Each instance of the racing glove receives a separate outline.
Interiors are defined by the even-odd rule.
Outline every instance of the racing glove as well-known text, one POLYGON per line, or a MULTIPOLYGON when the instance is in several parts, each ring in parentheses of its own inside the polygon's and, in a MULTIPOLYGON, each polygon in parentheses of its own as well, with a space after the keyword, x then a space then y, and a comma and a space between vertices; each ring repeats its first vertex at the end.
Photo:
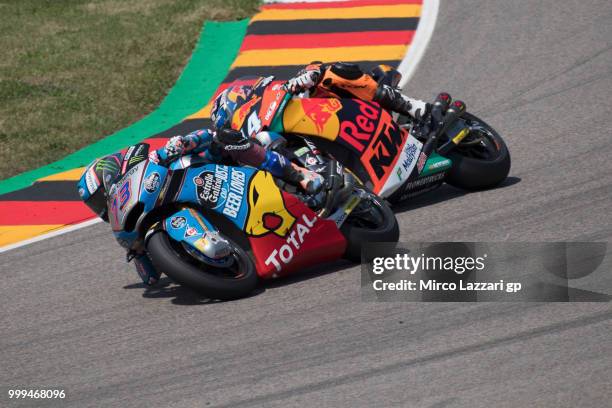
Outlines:
POLYGON ((183 155, 185 151, 185 144, 183 140, 183 136, 178 135, 173 137, 169 139, 164 148, 164 152, 167 154, 168 159, 177 157, 183 155))
POLYGON ((205 151, 210 147, 213 136, 212 132, 207 129, 199 129, 184 136, 180 135, 172 137, 163 148, 156 151, 149 157, 152 161, 157 162, 169 163, 181 156, 189 154, 199 153, 205 151))
POLYGON ((286 84, 287 90, 293 94, 298 94, 303 92, 317 85, 322 76, 321 68, 321 64, 311 64, 299 72, 296 76, 290 79, 286 84))

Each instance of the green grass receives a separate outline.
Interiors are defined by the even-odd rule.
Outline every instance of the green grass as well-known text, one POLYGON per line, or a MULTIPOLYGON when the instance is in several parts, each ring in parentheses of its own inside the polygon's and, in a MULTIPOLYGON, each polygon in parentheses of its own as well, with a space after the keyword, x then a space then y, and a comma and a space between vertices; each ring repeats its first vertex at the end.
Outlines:
POLYGON ((140 119, 156 107, 179 76, 192 51, 204 20, 234 20, 250 16, 257 8, 259 0, 98 0, 88 1, 66 0, 0 0, 0 129, 0 180, 30 169, 45 165, 98 140, 140 119))

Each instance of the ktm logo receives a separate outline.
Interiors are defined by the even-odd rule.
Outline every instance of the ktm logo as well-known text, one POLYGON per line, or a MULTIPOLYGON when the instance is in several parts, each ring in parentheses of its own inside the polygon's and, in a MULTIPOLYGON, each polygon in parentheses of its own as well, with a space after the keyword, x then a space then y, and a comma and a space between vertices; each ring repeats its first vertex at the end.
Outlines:
POLYGON ((391 174, 394 167, 400 156, 401 148, 404 144, 408 134, 406 130, 399 128, 388 113, 383 112, 381 116, 375 136, 370 144, 361 156, 361 161, 370 177, 374 185, 373 191, 378 192, 383 188, 385 182, 391 174))
POLYGON ((390 121, 381 122, 383 129, 379 137, 372 146, 372 153, 368 160, 370 168, 373 170, 378 179, 382 179, 386 172, 386 169, 394 163, 398 156, 399 150, 403 142, 402 132, 400 132, 393 121, 389 120, 390 121))

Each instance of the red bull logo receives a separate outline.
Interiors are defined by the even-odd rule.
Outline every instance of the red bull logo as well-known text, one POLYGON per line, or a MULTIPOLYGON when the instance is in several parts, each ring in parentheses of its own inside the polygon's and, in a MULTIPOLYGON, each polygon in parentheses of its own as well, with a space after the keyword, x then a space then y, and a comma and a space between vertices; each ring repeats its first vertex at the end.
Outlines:
POLYGON ((237 85, 232 87, 229 91, 227 95, 227 99, 233 102, 238 102, 239 98, 245 100, 247 99, 247 94, 246 87, 237 85))
POLYGON ((253 107, 260 101, 261 97, 254 97, 244 104, 238 108, 238 109, 234 114, 232 118, 232 128, 236 130, 240 130, 244 123, 246 116, 251 112, 253 107))
POLYGON ((318 133, 320 134, 324 133, 325 127, 332 116, 342 108, 342 105, 339 100, 330 98, 318 98, 310 99, 306 98, 301 100, 303 109, 306 115, 315 125, 318 133))

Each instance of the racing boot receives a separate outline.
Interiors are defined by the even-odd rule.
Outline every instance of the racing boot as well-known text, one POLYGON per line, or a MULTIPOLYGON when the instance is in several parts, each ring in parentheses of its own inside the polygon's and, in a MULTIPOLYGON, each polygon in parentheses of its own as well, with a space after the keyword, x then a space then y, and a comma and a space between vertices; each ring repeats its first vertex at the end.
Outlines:
POLYGON ((128 253, 127 258, 128 262, 133 259, 138 274, 141 278, 144 284, 148 286, 154 285, 158 282, 161 275, 155 268, 149 258, 146 254, 142 254, 128 253))
POLYGON ((385 84, 380 84, 373 99, 374 102, 378 102, 382 108, 396 112, 402 115, 409 116, 416 119, 417 121, 421 121, 424 116, 426 116, 430 109, 430 104, 420 100, 414 99, 404 95, 397 89, 385 84))

